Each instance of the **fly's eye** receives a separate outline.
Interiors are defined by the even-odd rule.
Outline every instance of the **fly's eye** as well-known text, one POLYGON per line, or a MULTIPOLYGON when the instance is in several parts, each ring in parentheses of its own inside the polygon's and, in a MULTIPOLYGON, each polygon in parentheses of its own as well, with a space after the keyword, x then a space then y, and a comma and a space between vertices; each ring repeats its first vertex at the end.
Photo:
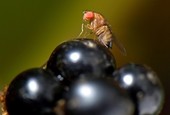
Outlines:
POLYGON ((84 13, 83 20, 85 20, 90 21, 94 19, 94 13, 90 11, 85 11, 84 13))

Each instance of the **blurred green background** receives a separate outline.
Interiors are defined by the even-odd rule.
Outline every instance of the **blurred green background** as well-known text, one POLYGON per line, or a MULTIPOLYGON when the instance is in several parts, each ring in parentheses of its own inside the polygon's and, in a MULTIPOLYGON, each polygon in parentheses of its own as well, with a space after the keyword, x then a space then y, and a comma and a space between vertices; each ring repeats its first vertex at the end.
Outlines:
POLYGON ((170 1, 166 0, 93 0, 80 1, 76 0, 72 1, 58 0, 9 0, 4 0, 0 2, 0 87, 1 89, 13 79, 18 74, 24 70, 34 67, 38 67, 45 63, 53 50, 57 45, 64 41, 77 37, 81 30, 82 16, 82 12, 85 10, 93 10, 102 13, 107 19, 111 25, 114 32, 117 37, 124 45, 127 51, 127 56, 121 55, 119 51, 114 47, 113 50, 117 63, 118 67, 129 62, 131 62, 149 65, 154 70, 155 70, 164 86, 166 95, 165 104, 163 109, 161 115, 168 115, 170 112, 168 108, 170 101, 168 98, 170 95, 169 85, 170 75, 170 42, 170 1))

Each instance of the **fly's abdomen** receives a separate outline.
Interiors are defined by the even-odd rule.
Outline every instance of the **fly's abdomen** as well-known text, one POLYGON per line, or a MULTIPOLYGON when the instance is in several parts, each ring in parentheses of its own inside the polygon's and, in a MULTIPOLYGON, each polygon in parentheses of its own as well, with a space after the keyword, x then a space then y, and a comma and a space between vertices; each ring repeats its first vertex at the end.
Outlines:
POLYGON ((112 42, 113 36, 111 31, 109 27, 107 26, 101 26, 101 27, 97 29, 95 33, 99 40, 99 42, 100 42, 104 45, 109 48, 112 48, 112 44, 114 44, 112 42))

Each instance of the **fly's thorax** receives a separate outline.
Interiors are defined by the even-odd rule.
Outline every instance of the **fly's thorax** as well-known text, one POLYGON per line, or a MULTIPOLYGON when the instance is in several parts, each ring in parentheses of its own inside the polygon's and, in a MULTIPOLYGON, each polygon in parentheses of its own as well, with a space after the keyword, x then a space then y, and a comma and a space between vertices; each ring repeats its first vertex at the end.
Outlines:
POLYGON ((94 18, 90 23, 90 25, 92 29, 94 32, 98 30, 97 29, 101 27, 106 25, 107 23, 103 16, 97 13, 94 13, 94 18))
POLYGON ((103 16, 101 14, 95 13, 95 17, 94 20, 99 23, 97 24, 100 26, 104 26, 107 22, 103 16))

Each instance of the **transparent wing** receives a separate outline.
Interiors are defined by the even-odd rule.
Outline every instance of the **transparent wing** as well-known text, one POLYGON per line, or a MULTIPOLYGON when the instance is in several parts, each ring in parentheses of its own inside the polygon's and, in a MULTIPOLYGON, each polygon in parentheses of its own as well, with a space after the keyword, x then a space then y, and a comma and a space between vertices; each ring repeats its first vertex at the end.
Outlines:
POLYGON ((127 55, 126 49, 125 48, 121 42, 114 36, 113 37, 113 42, 115 45, 120 51, 123 55, 127 55))

